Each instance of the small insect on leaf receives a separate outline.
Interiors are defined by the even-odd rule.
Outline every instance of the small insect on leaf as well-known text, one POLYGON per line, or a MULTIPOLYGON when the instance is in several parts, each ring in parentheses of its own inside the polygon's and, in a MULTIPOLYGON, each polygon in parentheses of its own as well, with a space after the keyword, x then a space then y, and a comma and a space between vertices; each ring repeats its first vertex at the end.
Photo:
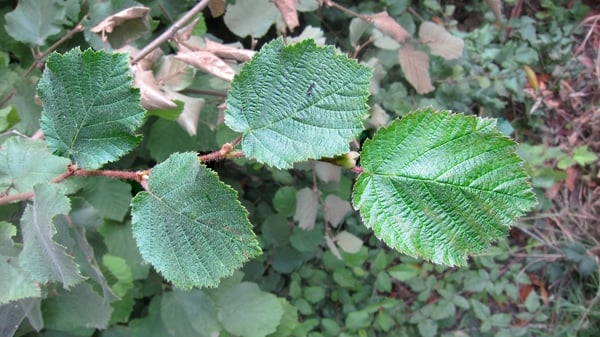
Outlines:
POLYGON ((312 92, 316 84, 315 82, 311 82, 311 83, 306 92, 306 95, 311 96, 312 94, 312 92))

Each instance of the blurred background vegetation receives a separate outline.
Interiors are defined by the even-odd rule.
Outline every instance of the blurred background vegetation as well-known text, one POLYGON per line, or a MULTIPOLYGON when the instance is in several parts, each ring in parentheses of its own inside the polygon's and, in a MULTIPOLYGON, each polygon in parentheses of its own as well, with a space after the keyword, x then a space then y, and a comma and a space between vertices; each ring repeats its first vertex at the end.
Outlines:
MULTIPOLYGON (((237 190, 254 226, 265 253, 242 268, 243 279, 290 301, 281 324, 273 336, 600 336, 600 179, 598 155, 600 151, 600 5, 595 1, 560 0, 458 1, 412 0, 336 1, 334 6, 312 7, 312 1, 297 0, 299 25, 289 31, 277 10, 272 16, 271 1, 227 1, 227 12, 246 11, 247 16, 242 22, 225 14, 215 18, 207 8, 202 14, 192 35, 253 50, 283 33, 291 40, 299 36, 331 45, 375 69, 370 98, 371 114, 361 143, 376 129, 416 108, 428 106, 497 119, 501 132, 519 141, 518 154, 524 159, 539 201, 539 208, 513 225, 509 237, 482 255, 473 257, 468 268, 447 268, 406 257, 388 249, 363 226, 349 204, 353 174, 322 163, 306 163, 284 172, 242 159, 212 164, 223 180, 237 190), (373 28, 362 24, 352 13, 363 15, 387 11, 416 41, 421 23, 431 20, 465 42, 462 56, 449 60, 421 48, 428 56, 432 90, 416 90, 398 59, 398 45, 373 28), (265 25, 264 32, 245 37, 241 32, 259 31, 265 25)), ((57 1, 64 9, 54 31, 36 46, 16 40, 5 15, 15 10, 17 1, 0 1, 0 122, 30 136, 38 130, 40 109, 33 96, 47 50, 65 51, 76 45, 104 48, 107 44, 88 30, 109 15, 136 4, 150 7, 149 32, 129 44, 142 48, 196 3, 192 1, 57 1), (81 19, 86 29, 72 30, 81 19), (59 40, 70 31, 69 39, 59 40)), ((200 313, 147 266, 141 264, 128 228, 117 222, 97 218, 87 234, 99 262, 107 253, 125 258, 132 273, 121 300, 113 303, 114 311, 108 328, 96 331, 87 324, 58 316, 60 303, 51 300, 58 290, 48 287, 48 299, 41 306, 47 329, 35 333, 33 324, 24 321, 16 335, 141 336, 204 336, 202 329, 188 322, 200 313), (168 315, 167 310, 184 314, 168 315)), ((193 72, 184 88, 173 89, 201 102, 194 133, 162 115, 150 117, 143 129, 144 142, 137 151, 111 166, 118 169, 147 168, 180 150, 212 151, 234 136, 222 123, 222 106, 228 82, 202 72, 193 72)), ((102 270, 113 287, 120 280, 115 271, 101 264, 102 270)), ((2 218, 18 218, 19 208, 1 206, 2 218)), ((176 45, 165 44, 162 52, 170 54, 176 45)))

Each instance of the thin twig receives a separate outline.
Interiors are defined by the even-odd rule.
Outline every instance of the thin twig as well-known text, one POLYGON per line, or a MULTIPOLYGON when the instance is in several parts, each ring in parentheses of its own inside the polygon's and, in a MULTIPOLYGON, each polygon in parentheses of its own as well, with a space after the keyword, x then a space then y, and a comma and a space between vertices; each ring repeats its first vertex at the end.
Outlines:
POLYGON ((210 90, 188 88, 182 90, 181 93, 185 94, 187 93, 200 95, 204 95, 220 97, 227 97, 227 95, 225 92, 210 90))
MULTIPOLYGON (((89 170, 79 169, 74 165, 72 164, 68 166, 66 171, 49 181, 52 183, 59 183, 66 180, 72 176, 102 176, 117 179, 132 180, 136 181, 146 188, 145 184, 149 171, 139 171, 135 172, 131 171, 105 170, 89 170)), ((30 199, 34 196, 34 192, 33 191, 4 196, 0 197, 0 205, 3 205, 18 201, 30 199)))
POLYGON ((164 32, 158 37, 136 54, 134 58, 131 61, 132 64, 136 64, 155 49, 161 45, 174 37, 178 30, 179 30, 189 21, 206 7, 211 0, 203 0, 199 2, 189 11, 182 17, 178 20, 164 32))
POLYGON ((28 77, 30 73, 37 65, 40 62, 63 43, 69 39, 75 34, 84 30, 83 21, 87 18, 86 14, 81 20, 62 37, 57 41, 50 46, 50 47, 40 54, 36 56, 34 61, 23 75, 24 77, 28 77))

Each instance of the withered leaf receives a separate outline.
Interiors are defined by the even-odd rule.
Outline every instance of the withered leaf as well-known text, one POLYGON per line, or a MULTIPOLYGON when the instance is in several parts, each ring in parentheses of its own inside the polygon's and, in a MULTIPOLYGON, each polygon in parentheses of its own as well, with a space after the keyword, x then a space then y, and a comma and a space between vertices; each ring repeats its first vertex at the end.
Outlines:
POLYGON ((226 63, 223 60, 212 53, 206 51, 180 52, 174 57, 198 69, 218 77, 227 81, 232 81, 235 74, 234 70, 226 63))
POLYGON ((386 10, 372 15, 366 15, 366 20, 383 33, 391 37, 395 40, 400 43, 404 42, 410 35, 406 30, 391 17, 389 15, 386 10))
POLYGON ((432 22, 427 21, 422 23, 419 30, 419 36, 422 42, 428 45, 432 54, 437 55, 449 60, 458 58, 462 56, 464 47, 464 41, 460 38, 452 35, 443 27, 432 22))
POLYGON ((299 26, 299 22, 298 15, 296 9, 294 0, 274 0, 275 5, 277 6, 283 17, 285 23, 288 29, 292 31, 299 26))
POLYGON ((173 109, 177 108, 177 104, 170 100, 166 93, 160 89, 152 71, 150 70, 143 70, 139 67, 133 67, 134 81, 134 86, 140 89, 141 101, 142 106, 148 110, 159 109, 173 109))
POLYGON ((417 91, 420 94, 431 92, 434 88, 432 85, 429 72, 429 56, 424 52, 416 50, 412 44, 406 44, 401 47, 398 54, 399 62, 404 73, 408 81, 417 91))
POLYGON ((237 48, 225 45, 210 40, 205 38, 205 50, 214 54, 221 58, 234 60, 242 62, 248 61, 254 56, 255 52, 250 50, 237 48))

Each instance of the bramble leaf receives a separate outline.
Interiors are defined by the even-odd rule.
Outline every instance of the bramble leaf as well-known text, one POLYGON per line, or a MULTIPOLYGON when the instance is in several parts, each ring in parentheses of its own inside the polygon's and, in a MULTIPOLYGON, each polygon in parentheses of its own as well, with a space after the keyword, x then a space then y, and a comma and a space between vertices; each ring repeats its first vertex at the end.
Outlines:
POLYGON ((349 151, 349 143, 363 128, 363 119, 368 109, 366 103, 371 74, 371 70, 336 52, 333 47, 318 47, 311 39, 289 46, 284 46, 283 41, 278 39, 264 46, 234 79, 228 96, 225 123, 235 131, 243 133, 242 149, 246 156, 279 168, 291 168, 294 162, 323 157, 332 157, 349 151))
POLYGON ((515 143, 501 134, 495 127, 495 120, 452 114, 447 111, 436 111, 426 109, 408 115, 376 133, 373 139, 365 142, 361 156, 363 171, 355 184, 353 198, 354 207, 359 210, 366 226, 373 229, 376 235, 392 247, 407 255, 419 256, 437 263, 449 265, 465 265, 466 255, 484 251, 492 241, 499 239, 506 235, 508 227, 514 220, 536 204, 536 199, 527 180, 527 175, 521 167, 522 161, 515 153, 515 143))
POLYGON ((239 202, 235 191, 220 181, 215 173, 199 162, 195 153, 174 154, 164 162, 154 167, 148 181, 148 191, 139 193, 132 202, 132 216, 133 232, 142 256, 177 287, 184 288, 211 286, 216 286, 221 278, 231 274, 247 260, 260 254, 260 249, 247 217, 247 212, 239 202))
POLYGON ((68 214, 70 207, 69 199, 62 194, 58 186, 46 183, 34 186, 34 194, 33 203, 26 207, 21 220, 23 241, 23 249, 19 257, 19 262, 23 269, 30 273, 33 278, 43 283, 50 281, 60 281, 66 289, 82 281, 83 277, 79 273, 79 269, 72 256, 68 255, 65 247, 54 241, 53 237, 56 233, 56 229, 53 223, 53 218, 60 214, 68 214))
POLYGON ((38 92, 43 104, 41 127, 46 137, 49 146, 56 154, 71 158, 79 167, 87 169, 96 169, 109 162, 114 161, 130 151, 141 140, 134 132, 142 123, 145 111, 140 105, 139 89, 133 89, 127 54, 113 54, 102 51, 95 52, 90 49, 83 52, 76 48, 62 55, 55 53, 50 55, 38 87, 38 92))

